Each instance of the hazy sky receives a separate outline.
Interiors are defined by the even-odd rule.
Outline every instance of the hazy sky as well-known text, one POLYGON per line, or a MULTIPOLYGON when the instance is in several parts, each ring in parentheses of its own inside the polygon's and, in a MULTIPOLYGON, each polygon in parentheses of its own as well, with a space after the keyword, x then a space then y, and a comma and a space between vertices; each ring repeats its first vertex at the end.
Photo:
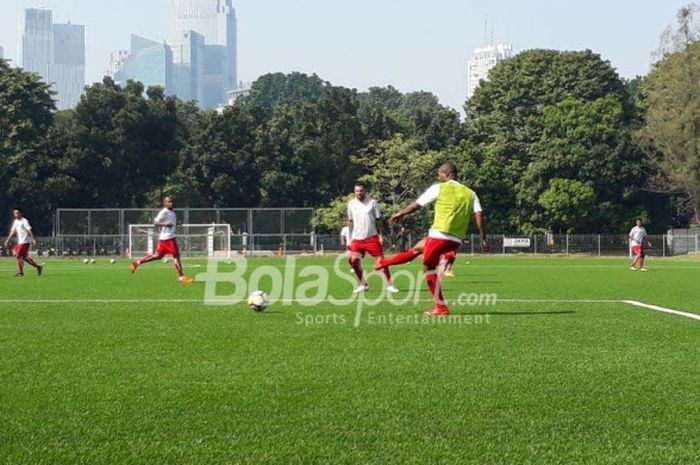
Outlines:
MULTIPOLYGON (((443 103, 461 109, 466 94, 467 62, 471 49, 483 45, 485 40, 484 21, 487 16, 494 29, 496 40, 511 42, 516 52, 531 48, 581 49, 590 48, 612 62, 623 77, 646 73, 663 28, 673 21, 675 13, 688 0, 431 0, 234 0, 238 15, 239 33, 239 75, 248 82, 267 72, 282 71, 314 72, 333 83, 363 90, 370 86, 392 84, 403 91, 428 90, 438 95, 443 103)), ((6 57, 16 58, 17 52, 19 13, 26 6, 43 6, 53 8, 55 21, 70 21, 86 25, 88 81, 99 80, 107 68, 110 52, 128 48, 130 32, 162 40, 166 34, 167 16, 170 0, 46 0, 40 1, 0 0, 0 46, 4 46, 6 57)))

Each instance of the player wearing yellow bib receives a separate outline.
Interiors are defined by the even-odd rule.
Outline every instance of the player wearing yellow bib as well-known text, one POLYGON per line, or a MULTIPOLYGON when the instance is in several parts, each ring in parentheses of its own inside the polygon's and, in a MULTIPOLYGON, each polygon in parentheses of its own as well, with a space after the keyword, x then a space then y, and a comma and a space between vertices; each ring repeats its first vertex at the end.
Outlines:
POLYGON ((489 245, 486 235, 486 231, 483 213, 478 197, 474 191, 456 181, 457 169, 453 163, 449 162, 441 166, 438 171, 438 179, 439 183, 432 186, 416 201, 393 216, 390 221, 395 223, 412 214, 431 203, 435 202, 435 218, 427 239, 423 253, 423 264, 427 283, 435 301, 435 307, 424 314, 428 316, 440 316, 449 315, 449 309, 442 295, 440 278, 436 270, 443 255, 456 252, 467 235, 472 216, 475 216, 482 242, 482 250, 488 251, 489 245))

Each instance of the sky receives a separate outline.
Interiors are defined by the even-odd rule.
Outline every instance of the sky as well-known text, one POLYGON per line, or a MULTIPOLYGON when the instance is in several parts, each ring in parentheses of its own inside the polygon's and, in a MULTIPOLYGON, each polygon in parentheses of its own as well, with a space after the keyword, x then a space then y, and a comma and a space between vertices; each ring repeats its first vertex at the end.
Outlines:
MULTIPOLYGON (((473 48, 483 46, 492 35, 484 33, 487 18, 495 40, 512 43, 515 52, 536 48, 571 50, 591 49, 610 61, 623 78, 647 73, 662 30, 674 21, 676 11, 689 0, 434 0, 233 0, 237 10, 239 31, 239 78, 250 82, 264 73, 298 71, 316 74, 334 84, 364 90, 372 86, 393 85, 403 92, 422 90, 434 92, 444 104, 461 109, 466 96, 467 62, 473 48)), ((131 32, 159 41, 165 38, 170 0, 0 0, 0 46, 4 46, 6 58, 17 58, 19 14, 24 7, 41 6, 53 9, 55 22, 69 21, 86 26, 88 82, 99 81, 107 69, 111 52, 128 48, 131 32)))

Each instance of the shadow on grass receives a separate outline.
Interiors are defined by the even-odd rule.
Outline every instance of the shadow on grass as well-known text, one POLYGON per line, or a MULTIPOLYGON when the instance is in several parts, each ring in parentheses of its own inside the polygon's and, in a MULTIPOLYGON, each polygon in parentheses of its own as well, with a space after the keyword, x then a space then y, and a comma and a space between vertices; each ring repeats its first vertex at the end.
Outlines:
POLYGON ((575 311, 537 311, 515 312, 476 312, 460 313, 466 315, 484 315, 507 316, 521 316, 544 315, 566 315, 578 313, 575 311))

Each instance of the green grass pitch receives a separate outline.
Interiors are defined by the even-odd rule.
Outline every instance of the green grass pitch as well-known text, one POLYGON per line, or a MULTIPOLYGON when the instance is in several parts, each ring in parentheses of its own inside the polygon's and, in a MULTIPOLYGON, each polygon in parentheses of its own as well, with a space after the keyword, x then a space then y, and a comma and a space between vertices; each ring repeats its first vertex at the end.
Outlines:
MULTIPOLYGON (((688 465, 700 463, 700 321, 621 303, 630 300, 700 314, 700 261, 689 259, 651 260, 649 273, 630 272, 625 259, 494 257, 459 257, 456 268, 457 278, 446 281, 446 296, 454 298, 461 292, 493 293, 503 300, 491 305, 452 308, 466 319, 446 324, 382 320, 380 316, 416 315, 430 307, 424 283, 418 304, 365 306, 356 328, 356 303, 340 307, 278 302, 259 315, 242 305, 203 306, 204 285, 180 286, 170 265, 151 264, 132 276, 125 259, 112 266, 104 258, 91 266, 76 260, 48 260, 44 277, 38 278, 30 268, 24 279, 14 279, 14 261, 0 260, 0 464, 14 464, 286 464, 505 464, 688 465)), ((331 285, 335 298, 349 295, 352 283, 337 278, 331 285)), ((299 258, 297 265, 333 266, 333 258, 299 258)), ((271 264, 284 268, 282 259, 251 259, 249 269, 271 264)), ((190 276, 206 271, 204 261, 185 261, 190 276)), ((418 263, 404 268, 418 273, 418 263)), ((376 280, 369 296, 378 295, 376 280)))

